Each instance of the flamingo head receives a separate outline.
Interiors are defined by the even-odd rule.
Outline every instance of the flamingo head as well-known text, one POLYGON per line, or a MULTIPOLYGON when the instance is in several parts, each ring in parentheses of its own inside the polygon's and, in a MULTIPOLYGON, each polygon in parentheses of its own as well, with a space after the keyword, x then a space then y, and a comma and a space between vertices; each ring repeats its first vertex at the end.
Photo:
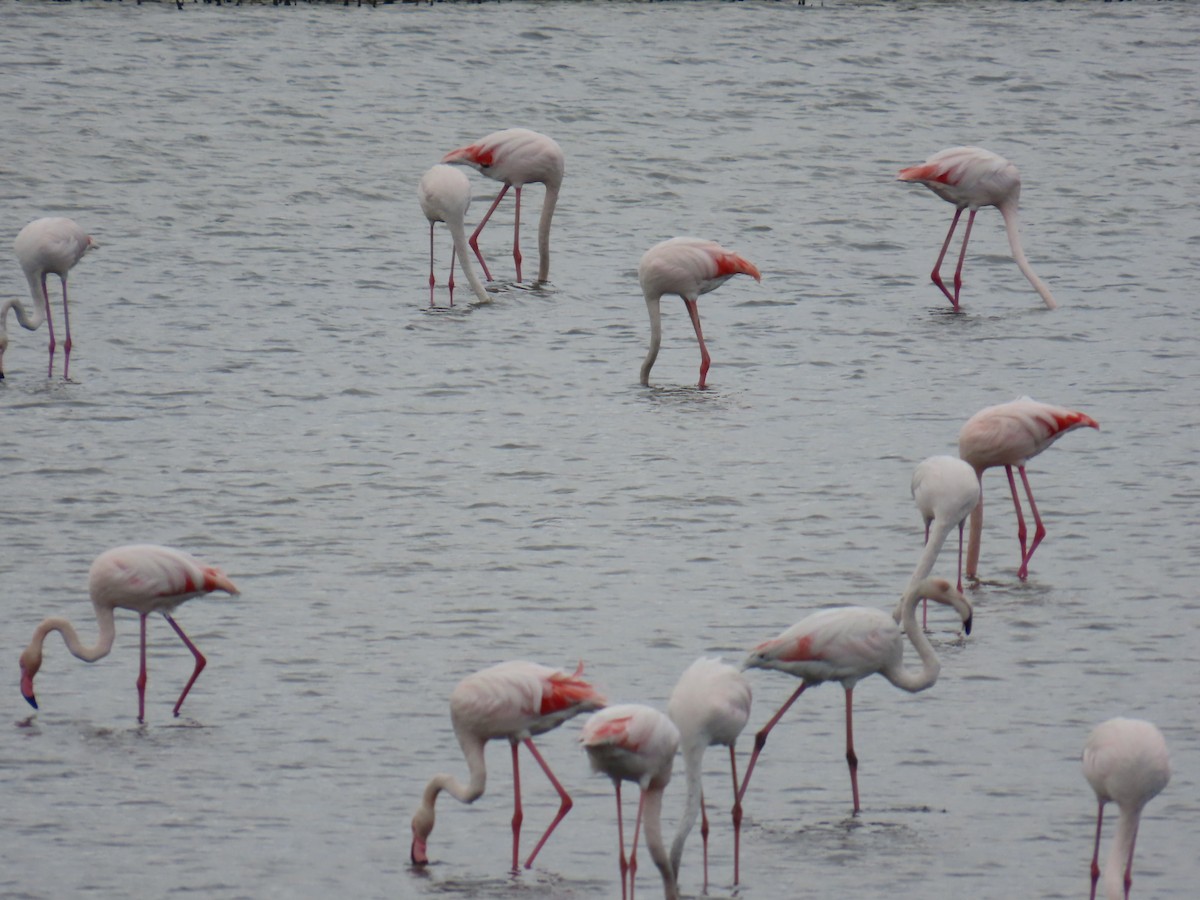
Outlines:
POLYGON ((39 647, 30 646, 20 657, 21 679, 20 686, 21 692, 24 697, 34 709, 38 708, 33 685, 34 677, 40 669, 42 662, 42 655, 39 647))
POLYGON ((414 816, 412 822, 413 839, 410 854, 411 861, 414 865, 423 866, 428 864, 426 841, 434 826, 434 812, 432 806, 427 806, 423 804, 414 816))
POLYGON ((3 358, 8 346, 9 341, 7 333, 0 324, 0 381, 4 380, 3 358))

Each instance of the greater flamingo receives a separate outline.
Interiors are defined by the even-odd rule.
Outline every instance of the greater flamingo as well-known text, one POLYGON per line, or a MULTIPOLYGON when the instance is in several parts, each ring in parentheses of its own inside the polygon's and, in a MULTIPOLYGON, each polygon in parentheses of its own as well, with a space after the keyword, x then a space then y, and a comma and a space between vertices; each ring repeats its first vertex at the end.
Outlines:
POLYGON ((170 615, 176 607, 187 600, 218 590, 235 596, 239 590, 221 569, 205 564, 183 551, 155 545, 129 545, 111 549, 99 555, 90 566, 89 590, 99 628, 98 642, 90 647, 83 644, 70 621, 60 617, 45 618, 36 628, 31 643, 20 656, 21 691, 26 700, 37 710, 33 681, 42 664, 44 639, 52 631, 60 631, 70 653, 86 662, 95 662, 110 653, 115 637, 114 609, 131 609, 141 615, 140 670, 138 680, 138 722, 144 722, 145 688, 147 680, 146 653, 147 616, 159 611, 195 657, 195 668, 173 708, 177 717, 185 698, 206 664, 206 659, 170 615))
POLYGON ((17 301, 9 301, 0 312, 0 364, 7 341, 5 322, 9 306, 15 308, 20 325, 32 331, 46 321, 49 329, 49 352, 48 377, 53 377, 53 359, 56 343, 47 284, 49 274, 57 275, 61 280, 65 336, 64 344, 64 380, 69 380, 69 361, 72 344, 70 329, 67 285, 68 273, 88 251, 99 245, 70 218, 48 217, 32 221, 20 231, 14 243, 14 250, 28 282, 34 304, 32 312, 26 312, 17 301))
POLYGON ((702 658, 693 662, 682 674, 669 699, 667 713, 679 730, 686 769, 687 797, 685 808, 671 850, 672 870, 678 875, 685 842, 697 818, 701 817, 701 833, 703 845, 704 893, 708 892, 708 846, 709 824, 705 809, 702 784, 703 756, 710 745, 728 746, 732 778, 734 803, 732 813, 734 832, 734 885, 739 883, 740 831, 743 812, 738 797, 739 789, 735 745, 749 718, 752 696, 750 683, 741 671, 717 658, 702 658))
MULTIPOLYGON (((1084 426, 1099 429, 1097 422, 1083 413, 1021 397, 1016 400, 982 409, 965 422, 959 434, 959 455, 973 467, 981 484, 985 469, 1004 465, 1016 511, 1021 558, 1018 576, 1023 582, 1027 578, 1029 562, 1046 532, 1032 494, 1025 467, 1028 460, 1044 451, 1066 433, 1084 426), (1035 523, 1035 535, 1026 551, 1026 528, 1012 468, 1018 469, 1035 523)), ((980 549, 984 504, 982 494, 971 515, 971 526, 967 554, 966 575, 975 579, 980 549)))
POLYGON ((555 828, 574 804, 531 739, 553 729, 577 715, 602 708, 606 701, 598 691, 582 677, 582 662, 572 674, 527 661, 507 661, 462 678, 450 696, 451 722, 468 767, 470 778, 465 786, 450 774, 436 774, 425 787, 419 808, 412 818, 411 861, 418 866, 428 863, 427 840, 435 825, 435 802, 443 789, 460 802, 471 804, 484 793, 486 782, 484 751, 487 740, 506 738, 511 745, 515 801, 512 822, 513 843, 512 870, 518 869, 520 830, 523 818, 518 761, 519 744, 524 743, 560 797, 560 809, 524 864, 528 869, 555 828))
POLYGON ((1012 254, 1022 272, 1042 298, 1049 309, 1056 309, 1056 303, 1049 289, 1037 276, 1028 262, 1021 246, 1018 228, 1018 205, 1021 183, 1017 167, 1001 156, 982 148, 966 146, 945 149, 928 158, 924 163, 902 169, 897 176, 900 181, 922 183, 943 199, 955 205, 955 213, 930 278, 958 310, 962 280, 961 276, 967 245, 976 213, 982 206, 995 206, 1003 217, 1012 254), (940 275, 940 269, 963 209, 970 209, 954 279, 954 294, 946 288, 940 275))
POLYGON ((430 307, 434 307, 434 293, 436 282, 434 271, 434 227, 436 222, 444 222, 451 234, 453 245, 448 283, 450 303, 453 307, 455 258, 461 259, 463 271, 478 300, 486 303, 491 299, 475 273, 469 257, 465 233, 465 216, 471 200, 471 188, 469 179, 461 170, 448 165, 438 164, 426 171, 419 182, 418 195, 420 206, 430 225, 430 307))
POLYGON ((693 325, 701 352, 699 387, 704 389, 710 358, 702 333, 697 303, 699 295, 712 291, 736 274, 746 274, 761 282, 761 273, 751 262, 715 242, 691 237, 676 237, 657 244, 646 251, 640 261, 638 273, 650 319, 651 333, 649 350, 641 368, 640 380, 642 385, 649 385, 649 376, 660 349, 662 334, 660 302, 663 294, 670 293, 678 294, 684 301, 693 325))
POLYGON ((549 242, 551 223, 559 195, 565 167, 563 151, 556 141, 540 133, 525 128, 512 128, 489 134, 474 143, 451 151, 442 158, 441 163, 460 163, 473 167, 486 176, 502 183, 501 189, 469 240, 488 280, 492 277, 478 245, 478 237, 509 188, 514 188, 515 214, 513 248, 517 283, 522 280, 522 256, 519 243, 522 186, 531 183, 543 183, 545 192, 538 230, 539 262, 538 283, 547 282, 549 275, 550 251, 549 242))
POLYGON ((680 741, 679 731, 668 716, 650 707, 637 704, 624 704, 607 708, 590 716, 586 722, 580 739, 595 771, 606 774, 612 779, 616 792, 619 853, 623 900, 633 900, 637 864, 636 855, 640 829, 644 819, 647 848, 662 877, 666 900, 678 900, 676 875, 664 844, 661 826, 662 796, 669 779, 680 741), (640 792, 636 822, 628 860, 626 856, 622 818, 621 783, 624 779, 638 783, 640 792))
POLYGON ((846 754, 851 779, 854 815, 860 811, 856 756, 853 744, 852 713, 853 688, 862 679, 877 673, 902 690, 915 693, 933 686, 940 672, 940 663, 929 641, 916 622, 915 610, 918 600, 926 598, 955 608, 962 620, 965 633, 971 633, 972 606, 948 581, 928 577, 907 587, 902 602, 903 633, 890 614, 874 608, 854 606, 824 609, 809 615, 773 639, 762 643, 751 652, 742 667, 779 670, 803 679, 801 685, 755 736, 755 747, 743 780, 740 797, 744 797, 757 759, 771 730, 808 686, 829 681, 841 682, 845 692, 846 754), (919 671, 906 669, 903 664, 904 635, 916 649, 923 665, 919 671))
POLYGON ((1108 900, 1128 900, 1132 879, 1132 862, 1141 813, 1147 802, 1160 793, 1170 779, 1169 757, 1165 741, 1159 729, 1150 722, 1126 718, 1113 718, 1097 726, 1090 734, 1083 752, 1083 772, 1097 796, 1098 807, 1094 854, 1091 866, 1091 899, 1095 900, 1098 880, 1100 876, 1099 852, 1104 806, 1110 799, 1119 805, 1119 823, 1106 862, 1104 873, 1105 890, 1108 900))

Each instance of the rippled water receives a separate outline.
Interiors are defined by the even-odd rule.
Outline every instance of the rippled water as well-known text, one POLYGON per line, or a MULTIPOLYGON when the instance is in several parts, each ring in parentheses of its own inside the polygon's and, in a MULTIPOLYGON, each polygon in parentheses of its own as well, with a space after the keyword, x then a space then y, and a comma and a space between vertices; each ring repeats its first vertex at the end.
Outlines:
MULTIPOLYGON (((1069 435, 1030 467, 1049 534, 1022 585, 1003 476, 985 478, 989 506, 973 636, 961 647, 939 619, 942 680, 914 697, 872 678, 855 691, 863 816, 850 821, 839 688, 809 692, 772 736, 748 796, 741 897, 1077 898, 1086 895, 1095 803, 1077 762, 1088 729, 1116 713, 1156 720, 1173 748, 1175 778, 1144 818, 1133 881, 1136 897, 1191 896, 1197 826, 1197 418, 1198 13, 1192 4, 833 3, 446 4, 369 8, 0 3, 0 204, 5 247, 29 219, 71 214, 102 244, 73 271, 73 385, 44 380, 46 335, 13 328, 4 387, 0 650, 9 658, 8 728, 0 729, 0 780, 7 824, 0 849, 0 896, 409 897, 615 897, 618 887, 612 790, 588 769, 574 721, 538 742, 577 802, 531 872, 507 874, 511 780, 505 747, 491 746, 489 792, 469 809, 443 797, 427 873, 408 868, 408 821, 430 774, 463 771, 445 701, 462 675, 508 657, 572 667, 579 658, 612 699, 663 704, 678 674, 702 652, 734 658, 822 604, 891 605, 919 555, 922 531, 907 485, 920 458, 954 450, 958 426, 978 408, 1025 394, 1089 412, 1103 428, 1069 435), (427 227, 414 199, 418 176, 448 149, 512 124, 551 133, 568 154, 548 288, 501 285, 492 306, 427 311, 427 227), (87 627, 86 567, 103 548, 147 539, 183 547, 227 569, 244 594, 193 601, 178 616, 211 662, 176 721, 169 711, 192 663, 164 622, 152 622, 147 726, 135 725, 136 616, 122 615, 114 654, 86 667, 51 638, 33 720, 17 691, 17 656, 42 616, 68 613, 87 627), (925 189, 894 183, 896 169, 960 142, 986 145, 1020 165, 1025 249, 1061 304, 1048 313, 1011 260, 996 211, 980 212, 967 265, 963 312, 954 316, 927 277, 952 211, 925 189), (735 279, 700 302, 713 360, 710 391, 694 391, 699 356, 681 303, 669 302, 653 390, 636 384, 649 329, 634 270, 644 248, 675 233, 713 237, 756 262, 764 282, 735 279)), ((552 817, 555 795, 527 761, 526 841, 552 817)), ((731 893, 730 825, 713 810, 713 894, 731 893)), ((756 729, 796 685, 782 674, 754 673, 756 729)), ((512 278, 506 204, 483 240, 498 278, 512 278)), ((700 892, 698 838, 692 838, 681 880, 686 896, 700 892)), ((727 808, 721 753, 708 756, 710 801, 727 808)), ((0 298, 25 291, 16 261, 6 252, 0 298)), ((667 793, 667 831, 682 805, 682 776, 667 793)), ((478 218, 496 187, 473 173, 478 218)), ((640 892, 657 895, 657 875, 644 857, 640 892)))

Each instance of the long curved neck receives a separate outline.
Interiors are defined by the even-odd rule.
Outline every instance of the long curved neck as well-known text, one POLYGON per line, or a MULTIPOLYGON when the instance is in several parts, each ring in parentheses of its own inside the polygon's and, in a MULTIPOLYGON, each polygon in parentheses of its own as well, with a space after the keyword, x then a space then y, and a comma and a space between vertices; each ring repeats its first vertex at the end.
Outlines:
POLYGON ((18 322, 22 327, 28 330, 37 330, 45 319, 45 310, 44 303, 35 295, 36 301, 33 305, 31 314, 17 299, 10 299, 0 306, 0 334, 6 331, 8 314, 10 309, 15 312, 18 322))
POLYGON ((1117 827, 1104 868, 1104 887, 1107 900, 1123 900, 1126 896, 1124 879, 1126 870, 1130 862, 1137 834, 1141 813, 1140 809, 1129 812, 1121 810, 1117 827))
MULTIPOLYGON (((982 489, 978 502, 970 514, 970 522, 968 544, 965 567, 966 575, 970 578, 976 578, 980 552, 981 538, 984 510, 984 499, 982 489)), ((977 471, 977 475, 981 481, 983 472, 977 471)))
POLYGON ((930 534, 916 568, 910 580, 910 587, 930 575, 935 564, 943 544, 954 526, 935 518, 930 534))
POLYGON ((425 857, 425 844, 435 825, 435 806, 438 795, 444 790, 460 802, 471 804, 483 794, 486 786, 486 769, 484 759, 484 741, 472 735, 460 734, 458 736, 469 770, 469 781, 465 786, 450 774, 438 774, 431 779, 424 790, 421 803, 412 819, 412 829, 414 838, 413 851, 413 862, 423 861, 425 857))
POLYGON ((998 206, 1004 220, 1011 251, 1015 261, 1022 272, 1042 298, 1049 309, 1055 309, 1057 305, 1049 289, 1034 272, 1023 251, 1019 237, 1017 209, 1015 203, 1011 203, 998 206))
POLYGON ((650 320, 651 333, 649 349, 641 368, 640 380, 642 385, 648 385, 650 372, 655 362, 661 345, 662 333, 660 302, 660 297, 646 296, 646 302, 650 320))
POLYGON ((702 799, 702 786, 701 781, 702 761, 706 746, 697 740, 684 745, 684 754, 686 770, 687 795, 683 814, 673 841, 670 853, 670 861, 673 872, 679 873, 685 843, 700 814, 702 799))
POLYGON ((112 648, 115 638, 115 627, 114 614, 112 608, 97 608, 96 613, 99 635, 96 643, 91 646, 84 645, 71 622, 65 618, 53 617, 43 620, 36 629, 30 647, 37 646, 39 656, 46 637, 51 631, 57 631, 61 634, 68 649, 74 656, 86 662, 94 662, 108 655, 112 648))
POLYGON ((464 228, 461 222, 448 222, 446 222, 452 237, 455 254, 476 298, 483 303, 491 302, 491 298, 477 275, 471 262, 471 252, 468 246, 464 228))
POLYGON ((646 845, 651 857, 663 878, 665 900, 678 900, 675 870, 665 848, 661 825, 662 802, 665 784, 652 784, 644 789, 643 798, 643 817, 646 845))
POLYGON ((544 282, 548 280, 550 260, 550 238, 551 222, 557 203, 560 187, 557 183, 547 182, 545 186, 545 195, 538 227, 539 269, 538 282, 544 282))
POLYGON ((885 670, 881 673, 895 686, 904 690, 915 693, 926 689, 935 683, 940 673, 940 663, 930 643, 916 620, 916 607, 921 597, 916 585, 910 585, 902 600, 902 618, 903 630, 915 648, 923 664, 919 671, 904 668, 902 658, 894 671, 885 670))

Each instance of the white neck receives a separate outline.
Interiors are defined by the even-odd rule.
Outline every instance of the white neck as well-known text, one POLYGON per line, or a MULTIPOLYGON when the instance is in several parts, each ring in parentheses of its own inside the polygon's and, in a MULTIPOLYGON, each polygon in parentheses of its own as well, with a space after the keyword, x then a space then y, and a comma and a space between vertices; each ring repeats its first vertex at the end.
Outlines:
POLYGON ((1116 833, 1113 840, 1104 867, 1103 880, 1107 900, 1122 900, 1126 897, 1124 881, 1126 868, 1130 862, 1140 820, 1140 809, 1128 813, 1122 809, 1120 813, 1116 833))
POLYGON ((665 900, 678 900, 675 870, 665 848, 661 826, 662 801, 665 784, 651 785, 643 789, 643 816, 646 846, 663 879, 665 900))
POLYGON ((438 795, 443 790, 461 802, 470 804, 483 795, 486 784, 486 770, 484 758, 484 741, 470 734, 458 734, 459 739, 469 770, 469 783, 465 786, 450 774, 436 774, 428 783, 424 791, 421 803, 413 818, 412 827, 416 839, 423 842, 433 830, 435 819, 435 806, 438 795))
POLYGON ((71 622, 65 618, 53 617, 43 620, 36 629, 27 653, 33 651, 40 660, 45 639, 51 631, 57 631, 62 635, 68 649, 76 657, 86 662, 94 662, 108 655, 112 648, 115 638, 115 629, 114 614, 111 608, 97 607, 96 612, 99 635, 96 643, 91 646, 84 646, 71 622))
POLYGON ((545 182, 545 195, 538 230, 539 262, 539 269, 538 282, 544 282, 548 280, 550 257, 550 248, 549 243, 552 218, 556 207, 559 191, 559 185, 551 182, 545 182))
POLYGON ((22 327, 28 330, 37 330, 45 319, 45 310, 44 305, 38 297, 38 302, 34 303, 32 315, 16 298, 6 301, 0 307, 0 333, 6 333, 7 319, 10 309, 15 311, 18 322, 22 327))
POLYGON ((662 333, 660 301, 660 296, 653 297, 646 296, 646 302, 650 320, 651 332, 649 350, 641 368, 640 380, 642 385, 648 385, 650 372, 655 362, 661 345, 662 333))
POLYGON ((1055 309, 1057 305, 1048 288, 1034 272, 1026 258, 1021 245, 1018 229, 1018 217, 1015 204, 1006 204, 998 207, 1004 220, 1011 251, 1016 262, 1022 272, 1042 298, 1049 309, 1055 309))
POLYGON ((915 693, 926 689, 935 683, 940 672, 940 663, 931 645, 920 626, 916 623, 916 607, 921 597, 920 584, 910 584, 901 602, 901 619, 904 632, 917 651, 922 663, 920 671, 904 669, 902 659, 893 670, 886 669, 881 672, 896 687, 915 693))
POLYGON ((447 221, 447 225, 452 236, 454 251, 462 270, 479 302, 484 303, 491 302, 491 298, 475 272, 471 259, 471 252, 468 246, 464 228, 461 222, 453 222, 447 221))
POLYGON ((687 838, 700 814, 702 801, 702 787, 701 780, 703 755, 708 747, 697 740, 692 740, 683 747, 686 769, 687 795, 683 814, 673 841, 670 853, 670 862, 673 872, 679 873, 683 849, 687 838))

